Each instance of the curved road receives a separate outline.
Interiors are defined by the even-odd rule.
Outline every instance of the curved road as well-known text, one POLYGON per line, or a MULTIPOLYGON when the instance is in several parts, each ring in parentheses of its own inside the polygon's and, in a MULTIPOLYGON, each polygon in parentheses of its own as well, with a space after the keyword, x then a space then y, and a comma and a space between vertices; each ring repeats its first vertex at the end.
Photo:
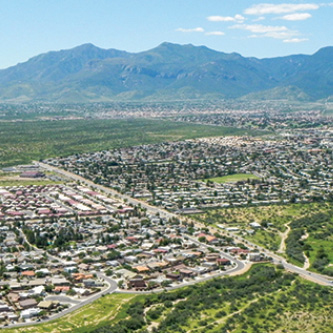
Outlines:
MULTIPOLYGON (((154 214, 159 213, 160 217, 171 218, 184 219, 183 217, 167 211, 161 208, 149 205, 145 202, 138 200, 122 194, 112 189, 96 184, 91 181, 70 172, 39 162, 34 162, 48 171, 53 171, 75 181, 79 181, 94 189, 102 191, 133 205, 140 205, 149 211, 154 214)), ((80 301, 73 300, 66 296, 50 296, 46 298, 49 300, 57 300, 61 302, 67 302, 75 305, 63 311, 37 323, 23 323, 6 326, 6 328, 29 326, 36 324, 45 323, 51 320, 57 319, 82 307, 93 302, 102 296, 115 292, 118 287, 117 282, 106 276, 100 272, 96 272, 97 276, 105 281, 108 285, 107 289, 101 291, 84 300, 80 301)), ((286 262, 284 258, 238 236, 229 233, 236 239, 251 247, 259 250, 268 256, 272 257, 274 263, 283 265, 285 269, 298 274, 303 277, 319 284, 328 285, 332 285, 332 280, 325 276, 315 273, 310 272, 286 262)), ((203 247, 209 248, 213 248, 219 252, 224 257, 235 263, 236 267, 208 277, 183 283, 177 286, 170 287, 163 289, 143 292, 123 291, 117 291, 123 293, 153 293, 165 290, 172 290, 211 279, 215 277, 228 275, 244 269, 245 265, 243 262, 213 246, 202 243, 186 234, 186 236, 191 241, 203 247)), ((197 221, 193 221, 197 225, 203 227, 207 227, 197 221)), ((217 231, 221 232, 221 230, 211 228, 211 231, 217 231)), ((23 232, 22 234, 27 244, 28 242, 23 232)), ((59 258, 48 255, 54 259, 60 260, 59 258)))
POLYGON ((99 292, 82 301, 74 300, 66 296, 58 295, 60 296, 51 296, 47 297, 47 300, 57 300, 60 302, 70 303, 75 305, 46 319, 39 322, 21 323, 6 326, 5 328, 10 328, 27 326, 31 326, 37 324, 45 323, 49 321, 57 319, 78 309, 84 306, 93 302, 102 296, 113 293, 118 287, 117 283, 100 272, 96 272, 97 276, 105 281, 108 286, 106 289, 99 292))
MULTIPOLYGON (((100 190, 117 197, 129 203, 136 205, 140 205, 148 210, 153 213, 159 213, 161 217, 172 218, 184 219, 184 218, 175 214, 169 212, 164 209, 158 207, 152 206, 144 202, 130 197, 126 195, 121 194, 115 190, 96 184, 91 181, 86 179, 71 172, 63 170, 59 168, 51 166, 45 163, 35 162, 37 164, 41 167, 49 171, 53 171, 69 178, 73 180, 82 182, 91 187, 100 190)), ((309 272, 303 269, 291 264, 286 262, 284 258, 259 246, 231 233, 230 234, 236 239, 248 245, 253 248, 257 248, 268 256, 273 258, 273 262, 277 264, 282 264, 286 269, 290 271, 298 274, 302 277, 309 279, 316 283, 326 285, 332 285, 332 279, 326 276, 320 274, 309 272)), ((200 225, 205 228, 206 226, 196 221, 194 221, 196 225, 200 225)), ((232 260, 235 261, 234 256, 232 260)), ((223 253, 224 257, 226 255, 223 253)))

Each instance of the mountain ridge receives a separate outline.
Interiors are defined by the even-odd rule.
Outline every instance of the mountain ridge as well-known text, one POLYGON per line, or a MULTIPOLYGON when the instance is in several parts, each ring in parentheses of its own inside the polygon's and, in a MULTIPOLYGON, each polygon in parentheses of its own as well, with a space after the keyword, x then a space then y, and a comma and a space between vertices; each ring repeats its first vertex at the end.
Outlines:
POLYGON ((154 48, 137 53, 131 53, 114 49, 102 49, 90 43, 80 45, 71 49, 43 53, 15 66, 0 70, 0 100, 4 102, 9 101, 89 102, 95 101, 130 100, 212 99, 217 98, 231 99, 240 98, 252 99, 257 97, 265 99, 265 92, 269 92, 266 98, 306 100, 311 101, 328 98, 333 95, 333 47, 329 46, 321 49, 312 55, 293 55, 282 57, 260 59, 253 57, 248 58, 236 53, 226 53, 213 50, 205 46, 183 45, 165 42, 154 48))

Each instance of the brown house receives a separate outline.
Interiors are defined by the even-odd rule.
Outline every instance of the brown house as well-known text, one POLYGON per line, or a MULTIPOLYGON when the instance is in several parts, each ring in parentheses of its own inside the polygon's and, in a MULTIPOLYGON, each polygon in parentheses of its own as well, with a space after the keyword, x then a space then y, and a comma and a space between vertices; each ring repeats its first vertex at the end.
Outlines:
POLYGON ((19 301, 19 304, 22 309, 26 309, 36 307, 37 305, 37 301, 35 299, 31 298, 30 299, 26 299, 21 301, 19 301))

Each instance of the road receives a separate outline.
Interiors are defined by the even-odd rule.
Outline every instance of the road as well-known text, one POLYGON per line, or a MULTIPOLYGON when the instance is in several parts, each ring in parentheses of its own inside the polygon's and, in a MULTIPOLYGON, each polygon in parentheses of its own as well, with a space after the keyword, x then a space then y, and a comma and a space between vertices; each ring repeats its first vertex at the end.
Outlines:
MULTIPOLYGON (((162 217, 169 218, 175 218, 183 220, 187 219, 158 207, 152 206, 140 200, 135 199, 109 188, 96 184, 91 181, 70 172, 42 163, 38 162, 39 165, 46 170, 55 172, 75 181, 79 181, 84 184, 94 189, 104 192, 122 200, 124 203, 136 205, 140 205, 152 214, 158 214, 162 217)), ((22 323, 7 326, 6 328, 28 326, 41 323, 45 323, 51 320, 57 319, 84 306, 93 302, 102 296, 115 292, 118 289, 117 282, 106 276, 100 272, 96 272, 97 276, 104 281, 109 287, 81 301, 72 300, 66 296, 49 296, 47 300, 57 300, 61 302, 70 303, 75 305, 38 323, 22 323)), ((298 274, 302 277, 323 285, 332 285, 332 280, 325 276, 315 273, 310 272, 289 263, 282 257, 242 238, 229 232, 228 235, 252 248, 256 248, 267 256, 273 258, 273 263, 283 265, 286 270, 298 274)), ((213 246, 202 243, 192 237, 185 235, 191 241, 203 247, 209 247, 221 253, 222 256, 235 263, 235 267, 229 270, 210 276, 205 277, 199 280, 195 280, 183 283, 179 285, 170 287, 164 289, 137 293, 153 293, 164 290, 172 290, 211 279, 215 277, 229 275, 242 270, 246 267, 243 262, 213 246)), ((30 246, 35 247, 28 242, 23 232, 19 229, 21 234, 24 239, 30 246)), ((206 228, 206 226, 196 221, 193 221, 197 226, 206 228)), ((61 260, 58 258, 48 254, 49 258, 55 260, 61 260)), ((222 231, 210 227, 210 232, 222 231)), ((133 293, 133 291, 120 291, 123 293, 133 293)))
POLYGON ((280 256, 275 253, 268 250, 241 237, 237 235, 234 235, 231 231, 228 235, 239 241, 245 244, 250 247, 258 249, 260 252, 264 253, 267 257, 271 257, 273 259, 273 263, 283 265, 284 268, 289 271, 297 274, 304 278, 312 281, 319 284, 328 286, 332 286, 332 278, 327 276, 312 272, 310 272, 304 269, 289 263, 284 258, 280 256))
MULTIPOLYGON (((52 171, 67 177, 75 181, 79 181, 89 186, 119 198, 125 202, 135 205, 140 205, 152 213, 156 214, 159 213, 161 217, 169 218, 175 218, 185 220, 184 217, 169 212, 164 209, 150 205, 140 200, 132 198, 126 195, 120 193, 112 189, 96 184, 91 181, 86 179, 71 172, 63 170, 59 168, 51 166, 45 163, 35 162, 37 164, 48 171, 52 171)), ((319 284, 332 286, 332 279, 326 276, 310 272, 286 262, 284 258, 257 245, 248 241, 240 236, 229 233, 233 238, 245 244, 250 247, 257 249, 269 257, 273 258, 273 262, 276 264, 282 264, 286 269, 314 282, 319 284)), ((197 226, 206 227, 206 226, 196 221, 193 221, 197 226)), ((222 231, 220 230, 210 228, 211 231, 222 231)), ((231 260, 235 261, 234 256, 231 260)), ((225 253, 223 253, 224 257, 225 253)))
POLYGON ((84 184, 92 188, 106 193, 113 196, 113 197, 121 199, 125 204, 141 205, 141 207, 145 208, 154 214, 159 213, 161 217, 172 218, 172 217, 179 218, 179 216, 161 208, 150 205, 145 202, 120 193, 112 189, 95 183, 80 176, 68 171, 43 163, 39 162, 34 162, 44 169, 51 172, 55 172, 60 174, 74 181, 79 181, 84 184))
POLYGON ((74 300, 66 296, 59 295, 57 296, 49 296, 45 299, 49 300, 53 300, 66 303, 75 304, 67 309, 54 315, 49 317, 48 319, 42 320, 39 322, 21 323, 9 325, 4 328, 8 328, 21 327, 44 323, 57 319, 78 309, 93 302, 98 299, 102 296, 115 292, 118 287, 117 283, 113 280, 104 275, 103 273, 97 272, 97 276, 101 279, 107 284, 107 288, 83 300, 74 300))

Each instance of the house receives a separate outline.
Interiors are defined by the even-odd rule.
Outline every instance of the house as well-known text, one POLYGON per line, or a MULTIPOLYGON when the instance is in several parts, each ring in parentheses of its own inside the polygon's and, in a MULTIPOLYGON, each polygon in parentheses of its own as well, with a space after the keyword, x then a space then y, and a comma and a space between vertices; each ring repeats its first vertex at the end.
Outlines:
POLYGON ((87 271, 89 269, 89 265, 85 264, 86 263, 82 263, 78 265, 78 268, 84 271, 87 271))
POLYGON ((77 273, 73 273, 72 276, 73 277, 75 282, 81 282, 85 279, 89 279, 93 278, 93 275, 91 274, 77 273))
POLYGON ((220 254, 218 253, 210 253, 206 255, 206 260, 210 262, 214 262, 218 259, 220 258, 220 254))
POLYGON ((37 306, 37 302, 36 300, 32 298, 30 298, 20 301, 19 302, 19 306, 23 309, 27 309, 32 308, 36 306, 37 306))
POLYGON ((257 222, 252 222, 248 224, 254 229, 258 229, 261 228, 261 225, 257 222))
POLYGON ((78 294, 82 296, 87 296, 91 294, 91 293, 88 289, 82 288, 78 288, 74 287, 73 290, 78 294))
POLYGON ((59 304, 59 302, 57 301, 42 301, 38 304, 38 308, 48 310, 50 310, 57 307, 59 304))
POLYGON ((71 266, 67 267, 64 267, 64 272, 68 273, 72 273, 77 271, 77 267, 75 266, 71 266))
POLYGON ((232 264, 230 263, 232 262, 228 259, 224 258, 218 258, 216 261, 219 266, 224 266, 232 264))
POLYGON ((35 276, 35 272, 33 271, 28 270, 26 271, 21 272, 21 276, 23 277, 27 277, 31 278, 35 276))
POLYGON ((70 284, 69 282, 66 278, 57 276, 55 276, 51 278, 51 284, 55 286, 65 286, 70 284))
POLYGON ((19 301, 20 297, 18 293, 16 292, 9 292, 7 295, 8 300, 12 303, 17 303, 19 301))
POLYGON ((170 272, 166 273, 166 278, 170 279, 174 281, 181 281, 182 279, 180 272, 174 271, 176 272, 170 272))
POLYGON ((144 265, 140 265, 136 266, 133 266, 133 269, 137 271, 138 273, 142 273, 149 272, 150 270, 150 268, 144 265))
POLYGON ((11 313, 7 313, 7 316, 8 320, 12 321, 16 321, 20 318, 19 317, 16 313, 12 312, 11 313))
POLYGON ((25 171, 20 174, 21 179, 22 178, 41 178, 45 177, 45 174, 41 172, 37 171, 25 171))
POLYGON ((56 293, 65 292, 68 292, 70 290, 70 286, 57 286, 52 290, 56 293))
POLYGON ((89 288, 97 286, 96 285, 96 281, 94 279, 88 278, 89 279, 85 279, 81 282, 83 282, 85 288, 89 288))
POLYGON ((261 253, 248 253, 248 260, 252 262, 259 262, 263 259, 262 258, 260 254, 261 253))
POLYGON ((6 303, 2 302, 0 302, 0 313, 3 312, 7 312, 12 311, 12 308, 7 305, 6 303))
POLYGON ((21 313, 21 318, 26 319, 28 319, 34 316, 37 316, 41 311, 40 309, 36 308, 31 308, 29 309, 23 310, 21 313))
POLYGON ((147 286, 145 281, 144 281, 142 276, 138 275, 134 276, 136 277, 131 278, 128 282, 128 288, 133 289, 133 288, 137 290, 142 290, 146 289, 147 286))

